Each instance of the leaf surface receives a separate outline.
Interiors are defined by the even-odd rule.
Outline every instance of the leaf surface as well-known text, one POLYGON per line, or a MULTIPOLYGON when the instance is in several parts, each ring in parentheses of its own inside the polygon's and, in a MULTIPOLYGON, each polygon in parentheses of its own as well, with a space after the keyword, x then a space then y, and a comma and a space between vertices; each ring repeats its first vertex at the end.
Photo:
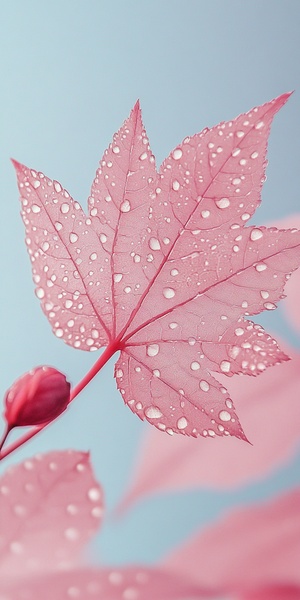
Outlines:
POLYGON ((102 490, 94 479, 87 454, 73 451, 66 452, 54 452, 39 456, 7 470, 0 480, 0 579, 4 578, 29 575, 38 571, 46 572, 58 568, 70 568, 78 558, 88 540, 99 529, 103 510, 102 490))
POLYGON ((246 444, 241 445, 232 437, 223 445, 221 439, 215 439, 208 443, 200 440, 196 447, 191 439, 177 436, 171 440, 161 435, 153 428, 146 432, 138 456, 138 460, 131 484, 120 505, 119 510, 126 510, 135 502, 146 496, 163 492, 172 492, 203 487, 229 489, 263 477, 269 472, 283 464, 295 451, 300 442, 300 418, 299 385, 300 353, 281 343, 292 360, 274 369, 267 370, 258 378, 252 378, 247 380, 243 377, 232 378, 228 383, 229 394, 236 399, 239 414, 245 426, 253 446, 246 444))
POLYGON ((280 497, 264 504, 240 509, 224 517, 212 526, 197 534, 190 540, 173 552, 165 561, 167 567, 201 585, 218 587, 241 595, 255 589, 271 586, 300 586, 299 560, 300 556, 300 490, 296 489, 280 497))
POLYGON ((45 600, 67 600, 71 598, 80 598, 80 600, 149 600, 181 600, 188 597, 198 599, 203 597, 207 600, 210 596, 196 584, 191 583, 171 573, 161 570, 149 569, 139 566, 130 568, 101 569, 81 568, 65 572, 49 573, 43 576, 38 576, 16 582, 6 583, 1 581, 1 592, 6 595, 0 597, 6 600, 24 600, 36 600, 41 597, 45 600))
POLYGON ((173 150, 157 172, 137 103, 100 162, 91 190, 88 217, 59 183, 16 163, 28 249, 31 259, 37 295, 56 335, 75 348, 93 351, 105 345, 121 352, 115 371, 119 390, 131 410, 163 431, 193 436, 233 435, 246 439, 228 393, 212 373, 257 375, 268 366, 287 360, 274 341, 260 328, 243 318, 275 307, 282 295, 286 277, 300 262, 300 232, 245 226, 260 202, 260 193, 265 174, 267 141, 273 117, 290 96, 284 95, 237 118, 187 138, 173 150))

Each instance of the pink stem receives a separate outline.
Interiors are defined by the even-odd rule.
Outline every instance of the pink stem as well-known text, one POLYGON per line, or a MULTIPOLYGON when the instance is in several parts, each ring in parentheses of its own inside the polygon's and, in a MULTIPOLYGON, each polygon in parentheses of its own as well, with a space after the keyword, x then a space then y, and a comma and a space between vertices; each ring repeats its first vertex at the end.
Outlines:
MULTIPOLYGON (((71 391, 69 404, 74 400, 77 395, 81 392, 108 361, 116 351, 120 349, 120 341, 117 339, 108 346, 90 370, 76 386, 71 391)), ((0 461, 6 457, 24 444, 53 422, 53 420, 33 428, 14 442, 3 451, 1 451, 9 433, 9 429, 6 430, 0 444, 0 461)))

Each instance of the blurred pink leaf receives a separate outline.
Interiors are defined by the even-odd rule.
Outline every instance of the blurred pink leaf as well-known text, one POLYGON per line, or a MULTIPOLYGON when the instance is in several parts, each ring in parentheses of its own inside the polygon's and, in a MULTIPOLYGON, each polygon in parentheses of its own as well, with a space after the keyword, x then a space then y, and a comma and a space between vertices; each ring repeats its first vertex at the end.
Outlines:
POLYGON ((256 591, 248 593, 240 597, 239 596, 240 600, 300 600, 300 587, 296 586, 284 585, 279 585, 277 586, 268 586, 256 591))
POLYGON ((299 390, 300 352, 284 347, 292 360, 274 369, 268 370, 258 378, 245 379, 241 377, 232 378, 228 384, 229 393, 236 398, 238 410, 253 446, 246 444, 240 445, 235 438, 228 438, 224 444, 220 439, 215 439, 208 443, 201 441, 195 446, 190 439, 176 437, 171 440, 159 435, 157 431, 152 429, 146 432, 138 456, 138 461, 133 479, 118 510, 125 510, 133 503, 143 497, 160 492, 172 492, 201 487, 218 488, 228 488, 248 483, 252 480, 263 477, 267 473, 285 462, 295 450, 300 439, 300 413, 299 390))
POLYGON ((274 309, 282 294, 287 275, 299 265, 300 232, 280 231, 263 227, 244 227, 260 202, 260 193, 265 174, 267 141, 273 117, 290 96, 284 95, 243 115, 186 139, 173 150, 157 172, 137 104, 105 152, 92 186, 88 217, 58 182, 16 163, 28 251, 30 255, 37 296, 56 336, 75 348, 93 351, 107 344, 107 359, 120 349, 115 372, 118 387, 126 404, 139 416, 169 434, 178 433, 195 437, 232 435, 246 439, 227 391, 211 373, 257 375, 268 366, 286 360, 275 341, 258 326, 243 319, 247 316, 274 309))
POLYGON ((18 582, 14 581, 9 584, 1 582, 1 600, 39 600, 63 600, 75 598, 82 600, 181 600, 185 598, 206 599, 211 596, 199 587, 173 574, 153 569, 148 569, 139 566, 113 569, 78 569, 65 572, 49 574, 18 582))
POLYGON ((7 470, 0 480, 0 578, 22 576, 38 571, 46 571, 70 566, 77 561, 84 547, 93 534, 98 530, 103 511, 102 490, 93 477, 88 454, 73 451, 53 452, 33 458, 7 470))
POLYGON ((165 566, 203 586, 218 587, 224 591, 243 595, 267 587, 293 586, 300 587, 300 488, 262 505, 239 509, 224 517, 210 527, 203 530, 172 553, 164 562, 165 566))
POLYGON ((151 600, 155 598, 163 600, 191 597, 196 598, 207 597, 205 590, 183 578, 163 570, 148 569, 140 566, 112 569, 89 568, 79 561, 87 541, 98 530, 103 512, 102 490, 94 478, 88 454, 72 451, 63 451, 40 455, 8 470, 0 480, 0 600, 53 600, 64 600, 68 598, 115 600, 151 600))

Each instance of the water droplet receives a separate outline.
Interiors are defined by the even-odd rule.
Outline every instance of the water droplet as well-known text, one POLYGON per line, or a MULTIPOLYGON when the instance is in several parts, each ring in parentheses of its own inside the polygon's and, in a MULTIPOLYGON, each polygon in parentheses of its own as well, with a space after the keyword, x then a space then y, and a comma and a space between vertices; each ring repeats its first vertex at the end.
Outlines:
POLYGON ((219 416, 220 420, 225 421, 223 422, 230 421, 231 417, 230 413, 228 411, 224 410, 223 410, 219 412, 219 416))
POLYGON ((93 261, 97 259, 97 255, 95 252, 91 254, 89 258, 93 261))
POLYGON ((147 408, 146 407, 145 413, 146 417, 153 419, 157 419, 162 417, 162 414, 159 408, 155 406, 151 406, 147 408))
POLYGON ((250 237, 251 241, 255 241, 263 237, 263 233, 260 229, 254 228, 251 232, 250 237))
POLYGON ((232 151, 232 156, 235 157, 239 155, 241 151, 239 148, 237 148, 232 151))
POLYGON ((69 514, 73 516, 77 514, 78 513, 78 509, 77 506, 73 504, 68 504, 70 505, 67 505, 66 509, 68 513, 69 514))
POLYGON ((75 323, 76 322, 72 319, 71 319, 67 322, 67 326, 69 327, 73 327, 75 323))
POLYGON ((275 304, 270 302, 266 302, 265 304, 264 302, 264 308, 268 310, 272 310, 276 309, 276 305, 275 304))
POLYGON ((157 251, 155 250, 160 250, 161 247, 160 244, 159 240, 157 238, 151 237, 149 241, 149 246, 152 250, 157 251))
POLYGON ((175 295, 175 290, 171 288, 164 288, 163 290, 163 294, 166 299, 170 299, 174 297, 175 295))
POLYGON ((68 528, 64 531, 64 535, 67 540, 72 541, 76 541, 79 537, 79 533, 77 529, 70 527, 72 528, 68 528))
POLYGON ((64 333, 62 329, 60 328, 59 328, 55 330, 55 333, 56 337, 60 338, 63 337, 63 333, 64 333))
POLYGON ((44 290, 42 289, 44 288, 37 288, 36 292, 36 296, 40 299, 44 298, 45 294, 44 290))
POLYGON ((114 146, 112 150, 114 154, 118 154, 120 153, 120 149, 119 146, 114 146))
POLYGON ((267 269, 267 265, 264 263, 258 263, 255 267, 255 268, 257 272, 261 272, 267 269))
POLYGON ((178 191, 180 188, 180 183, 176 180, 174 180, 172 184, 172 188, 174 191, 178 191))
POLYGON ((188 425, 188 422, 186 418, 184 417, 180 417, 177 422, 177 428, 181 430, 185 429, 188 425))
POLYGON ((76 243, 78 239, 78 235, 76 233, 72 232, 71 232, 69 236, 69 239, 71 243, 76 243))
POLYGON ((241 217, 242 220, 245 221, 249 220, 251 216, 249 213, 244 213, 241 217))
POLYGON ((255 129, 259 130, 260 129, 264 126, 264 122, 262 121, 260 121, 260 122, 256 124, 255 129))
POLYGON ((238 336, 242 336, 244 333, 244 329, 241 328, 237 328, 235 331, 235 335, 238 336))
POLYGON ((201 212, 201 216, 204 218, 208 218, 210 215, 210 211, 208 210, 204 210, 201 212))
POLYGON ((170 272, 171 275, 174 276, 178 275, 179 273, 180 272, 176 269, 172 269, 170 272))
POLYGON ((265 299, 269 298, 269 292, 267 291, 261 291, 260 294, 263 299, 265 299))
POLYGON ((133 259, 135 263, 139 263, 141 260, 141 256, 137 254, 135 254, 133 259))
POLYGON ((230 200, 227 198, 221 198, 215 202, 218 208, 223 209, 224 209, 230 206, 230 200))
POLYGON ((60 208, 60 210, 62 214, 66 214, 68 213, 70 209, 70 205, 67 203, 63 203, 60 208))
POLYGON ((126 213, 130 211, 131 207, 130 202, 127 200, 125 200, 121 205, 120 210, 122 211, 120 212, 126 213))
POLYGON ((120 273, 115 273, 117 274, 114 274, 113 278, 115 283, 117 283, 121 281, 123 277, 124 276, 120 273))
POLYGON ((65 307, 68 309, 72 307, 73 306, 73 302, 70 300, 66 300, 65 303, 65 307))
POLYGON ((201 380, 199 384, 200 389, 204 392, 208 392, 210 388, 210 387, 209 383, 205 380, 201 380))
POLYGON ((116 378, 120 378, 123 377, 124 374, 122 369, 117 369, 116 372, 116 378))
POLYGON ((173 151, 172 155, 174 159, 174 160, 178 160, 182 157, 182 153, 183 154, 181 149, 179 148, 177 148, 173 151))
POLYGON ((193 361, 190 366, 191 370, 195 371, 199 369, 200 369, 200 366, 199 362, 195 361, 193 361))
POLYGON ((230 366, 231 366, 229 361, 228 361, 225 360, 220 363, 220 368, 222 372, 226 373, 230 372, 230 366))
POLYGON ((32 207, 32 212, 36 214, 38 214, 41 210, 39 206, 35 204, 33 204, 32 207))
POLYGON ((156 377, 160 377, 161 375, 160 371, 158 369, 154 369, 153 371, 153 375, 156 377))
POLYGON ((147 157, 147 152, 145 152, 141 154, 140 157, 139 157, 141 161, 145 160, 147 157))
POLYGON ((127 294, 131 292, 132 288, 130 286, 126 286, 124 289, 124 292, 127 294))
POLYGON ((256 159, 258 156, 258 152, 254 152, 250 155, 251 159, 256 159))
POLYGON ((100 500, 101 496, 100 492, 98 488, 90 488, 90 489, 88 492, 88 497, 92 502, 96 502, 100 500))
POLYGON ((172 329, 176 329, 178 327, 178 323, 174 322, 172 322, 169 324, 169 328, 172 329))
POLYGON ((147 355, 151 357, 156 356, 159 352, 159 345, 157 344, 152 344, 148 346, 147 347, 147 355))
POLYGON ((23 553, 23 547, 21 543, 16 541, 14 541, 10 543, 10 549, 13 554, 19 555, 23 553))
POLYGON ((100 241, 103 243, 105 243, 107 240, 107 236, 103 233, 101 233, 99 237, 100 241))

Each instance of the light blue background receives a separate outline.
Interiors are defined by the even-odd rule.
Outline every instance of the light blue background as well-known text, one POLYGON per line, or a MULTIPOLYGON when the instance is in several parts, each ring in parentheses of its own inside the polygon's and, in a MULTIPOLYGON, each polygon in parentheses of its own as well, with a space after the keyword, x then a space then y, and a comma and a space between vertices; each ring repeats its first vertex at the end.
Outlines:
MULTIPOLYGON (((98 160, 139 96, 144 120, 158 164, 183 137, 236 115, 291 89, 298 91, 275 119, 270 140, 268 178, 263 191, 263 202, 254 222, 264 222, 299 211, 299 189, 300 89, 299 56, 300 6, 298 1, 253 0, 249 2, 234 1, 168 0, 137 1, 55 0, 51 2, 13 0, 0 3, 1 126, 1 194, 1 358, 1 389, 3 393, 18 376, 38 364, 51 364, 65 372, 75 384, 94 362, 96 356, 73 350, 54 337, 34 295, 29 262, 25 248, 23 225, 19 216, 18 194, 13 170, 9 162, 10 156, 57 179, 85 206, 98 160)), ((141 503, 121 521, 108 520, 94 546, 94 555, 106 563, 156 561, 173 546, 230 506, 265 498, 299 484, 300 455, 259 483, 230 492, 214 493, 206 490, 163 496, 141 503)), ((146 427, 124 405, 114 385, 112 361, 76 401, 68 413, 41 435, 3 463, 0 470, 37 452, 63 448, 89 449, 97 476, 104 485, 108 508, 112 509, 124 489, 139 449, 139 441, 146 427)), ((279 310, 259 320, 299 346, 299 341, 279 310)))

